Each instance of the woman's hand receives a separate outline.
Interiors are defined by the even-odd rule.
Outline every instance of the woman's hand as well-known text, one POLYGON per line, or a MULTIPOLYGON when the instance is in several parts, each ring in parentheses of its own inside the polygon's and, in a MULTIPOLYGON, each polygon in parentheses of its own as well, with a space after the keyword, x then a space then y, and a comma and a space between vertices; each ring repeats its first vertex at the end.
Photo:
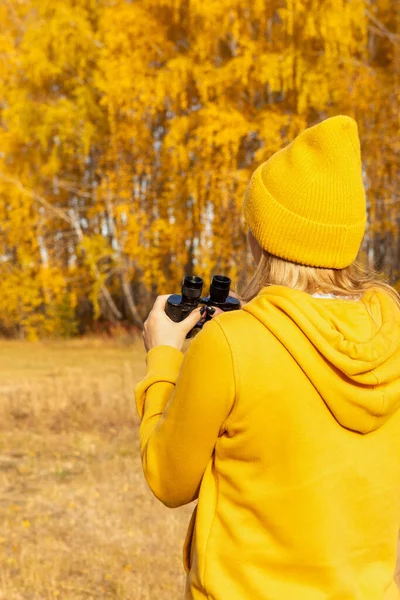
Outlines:
POLYGON ((176 323, 171 320, 165 312, 165 307, 166 301, 170 294, 158 296, 150 313, 144 324, 143 334, 142 335, 145 347, 147 352, 153 348, 160 345, 166 345, 174 347, 181 350, 187 334, 202 318, 201 309, 201 305, 190 313, 183 321, 176 323))

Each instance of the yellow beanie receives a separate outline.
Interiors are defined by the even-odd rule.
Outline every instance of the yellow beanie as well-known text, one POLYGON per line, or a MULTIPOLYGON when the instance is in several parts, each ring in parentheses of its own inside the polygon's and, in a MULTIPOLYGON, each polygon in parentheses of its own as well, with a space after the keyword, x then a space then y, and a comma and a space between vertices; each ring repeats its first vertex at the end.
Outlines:
POLYGON ((259 244, 271 254, 289 261, 311 266, 340 269, 350 265, 356 258, 365 231, 366 215, 365 192, 362 179, 362 169, 357 124, 351 117, 337 116, 328 119, 304 131, 289 145, 273 155, 268 161, 259 166, 253 174, 246 192, 243 209, 245 221, 259 244))

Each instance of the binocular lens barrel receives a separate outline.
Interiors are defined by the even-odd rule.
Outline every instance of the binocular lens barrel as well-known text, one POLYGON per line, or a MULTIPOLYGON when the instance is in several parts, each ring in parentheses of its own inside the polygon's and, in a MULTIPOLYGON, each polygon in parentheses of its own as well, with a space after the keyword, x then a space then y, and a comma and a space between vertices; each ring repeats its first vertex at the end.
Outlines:
POLYGON ((203 284, 203 279, 199 277, 195 276, 185 276, 183 281, 181 290, 183 301, 192 304, 196 303, 199 299, 201 297, 203 284))
POLYGON ((228 297, 231 283, 231 279, 228 277, 220 275, 214 275, 210 287, 210 297, 213 302, 220 303, 224 303, 228 297))

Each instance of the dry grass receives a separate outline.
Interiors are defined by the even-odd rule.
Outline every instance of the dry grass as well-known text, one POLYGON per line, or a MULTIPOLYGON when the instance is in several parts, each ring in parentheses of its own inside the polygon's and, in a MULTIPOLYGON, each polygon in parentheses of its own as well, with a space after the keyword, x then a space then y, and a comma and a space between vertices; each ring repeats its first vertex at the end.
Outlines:
POLYGON ((131 346, 101 341, 82 342, 27 344, 16 342, 1 342, 0 348, 0 513, 2 524, 0 532, 0 599, 11 600, 61 599, 66 600, 110 599, 159 600, 177 599, 183 597, 184 577, 181 562, 181 547, 192 506, 170 511, 154 499, 143 478, 138 447, 138 422, 133 395, 134 384, 144 373, 144 353, 140 343, 131 346))

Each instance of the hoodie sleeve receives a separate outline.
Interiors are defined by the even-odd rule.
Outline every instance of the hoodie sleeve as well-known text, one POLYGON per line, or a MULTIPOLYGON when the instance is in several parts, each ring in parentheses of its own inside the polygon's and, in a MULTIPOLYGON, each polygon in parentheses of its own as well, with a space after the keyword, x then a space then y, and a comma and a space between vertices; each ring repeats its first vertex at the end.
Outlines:
POLYGON ((225 423, 233 407, 235 396, 235 378, 230 347, 219 322, 215 319, 206 324, 203 329, 192 341, 185 355, 173 347, 159 346, 150 350, 146 356, 147 372, 143 380, 136 386, 135 393, 138 412, 141 419, 140 434, 140 445, 143 469, 147 482, 155 496, 168 507, 177 507, 188 503, 197 498, 199 487, 206 467, 211 457, 219 435, 223 433, 225 423))

